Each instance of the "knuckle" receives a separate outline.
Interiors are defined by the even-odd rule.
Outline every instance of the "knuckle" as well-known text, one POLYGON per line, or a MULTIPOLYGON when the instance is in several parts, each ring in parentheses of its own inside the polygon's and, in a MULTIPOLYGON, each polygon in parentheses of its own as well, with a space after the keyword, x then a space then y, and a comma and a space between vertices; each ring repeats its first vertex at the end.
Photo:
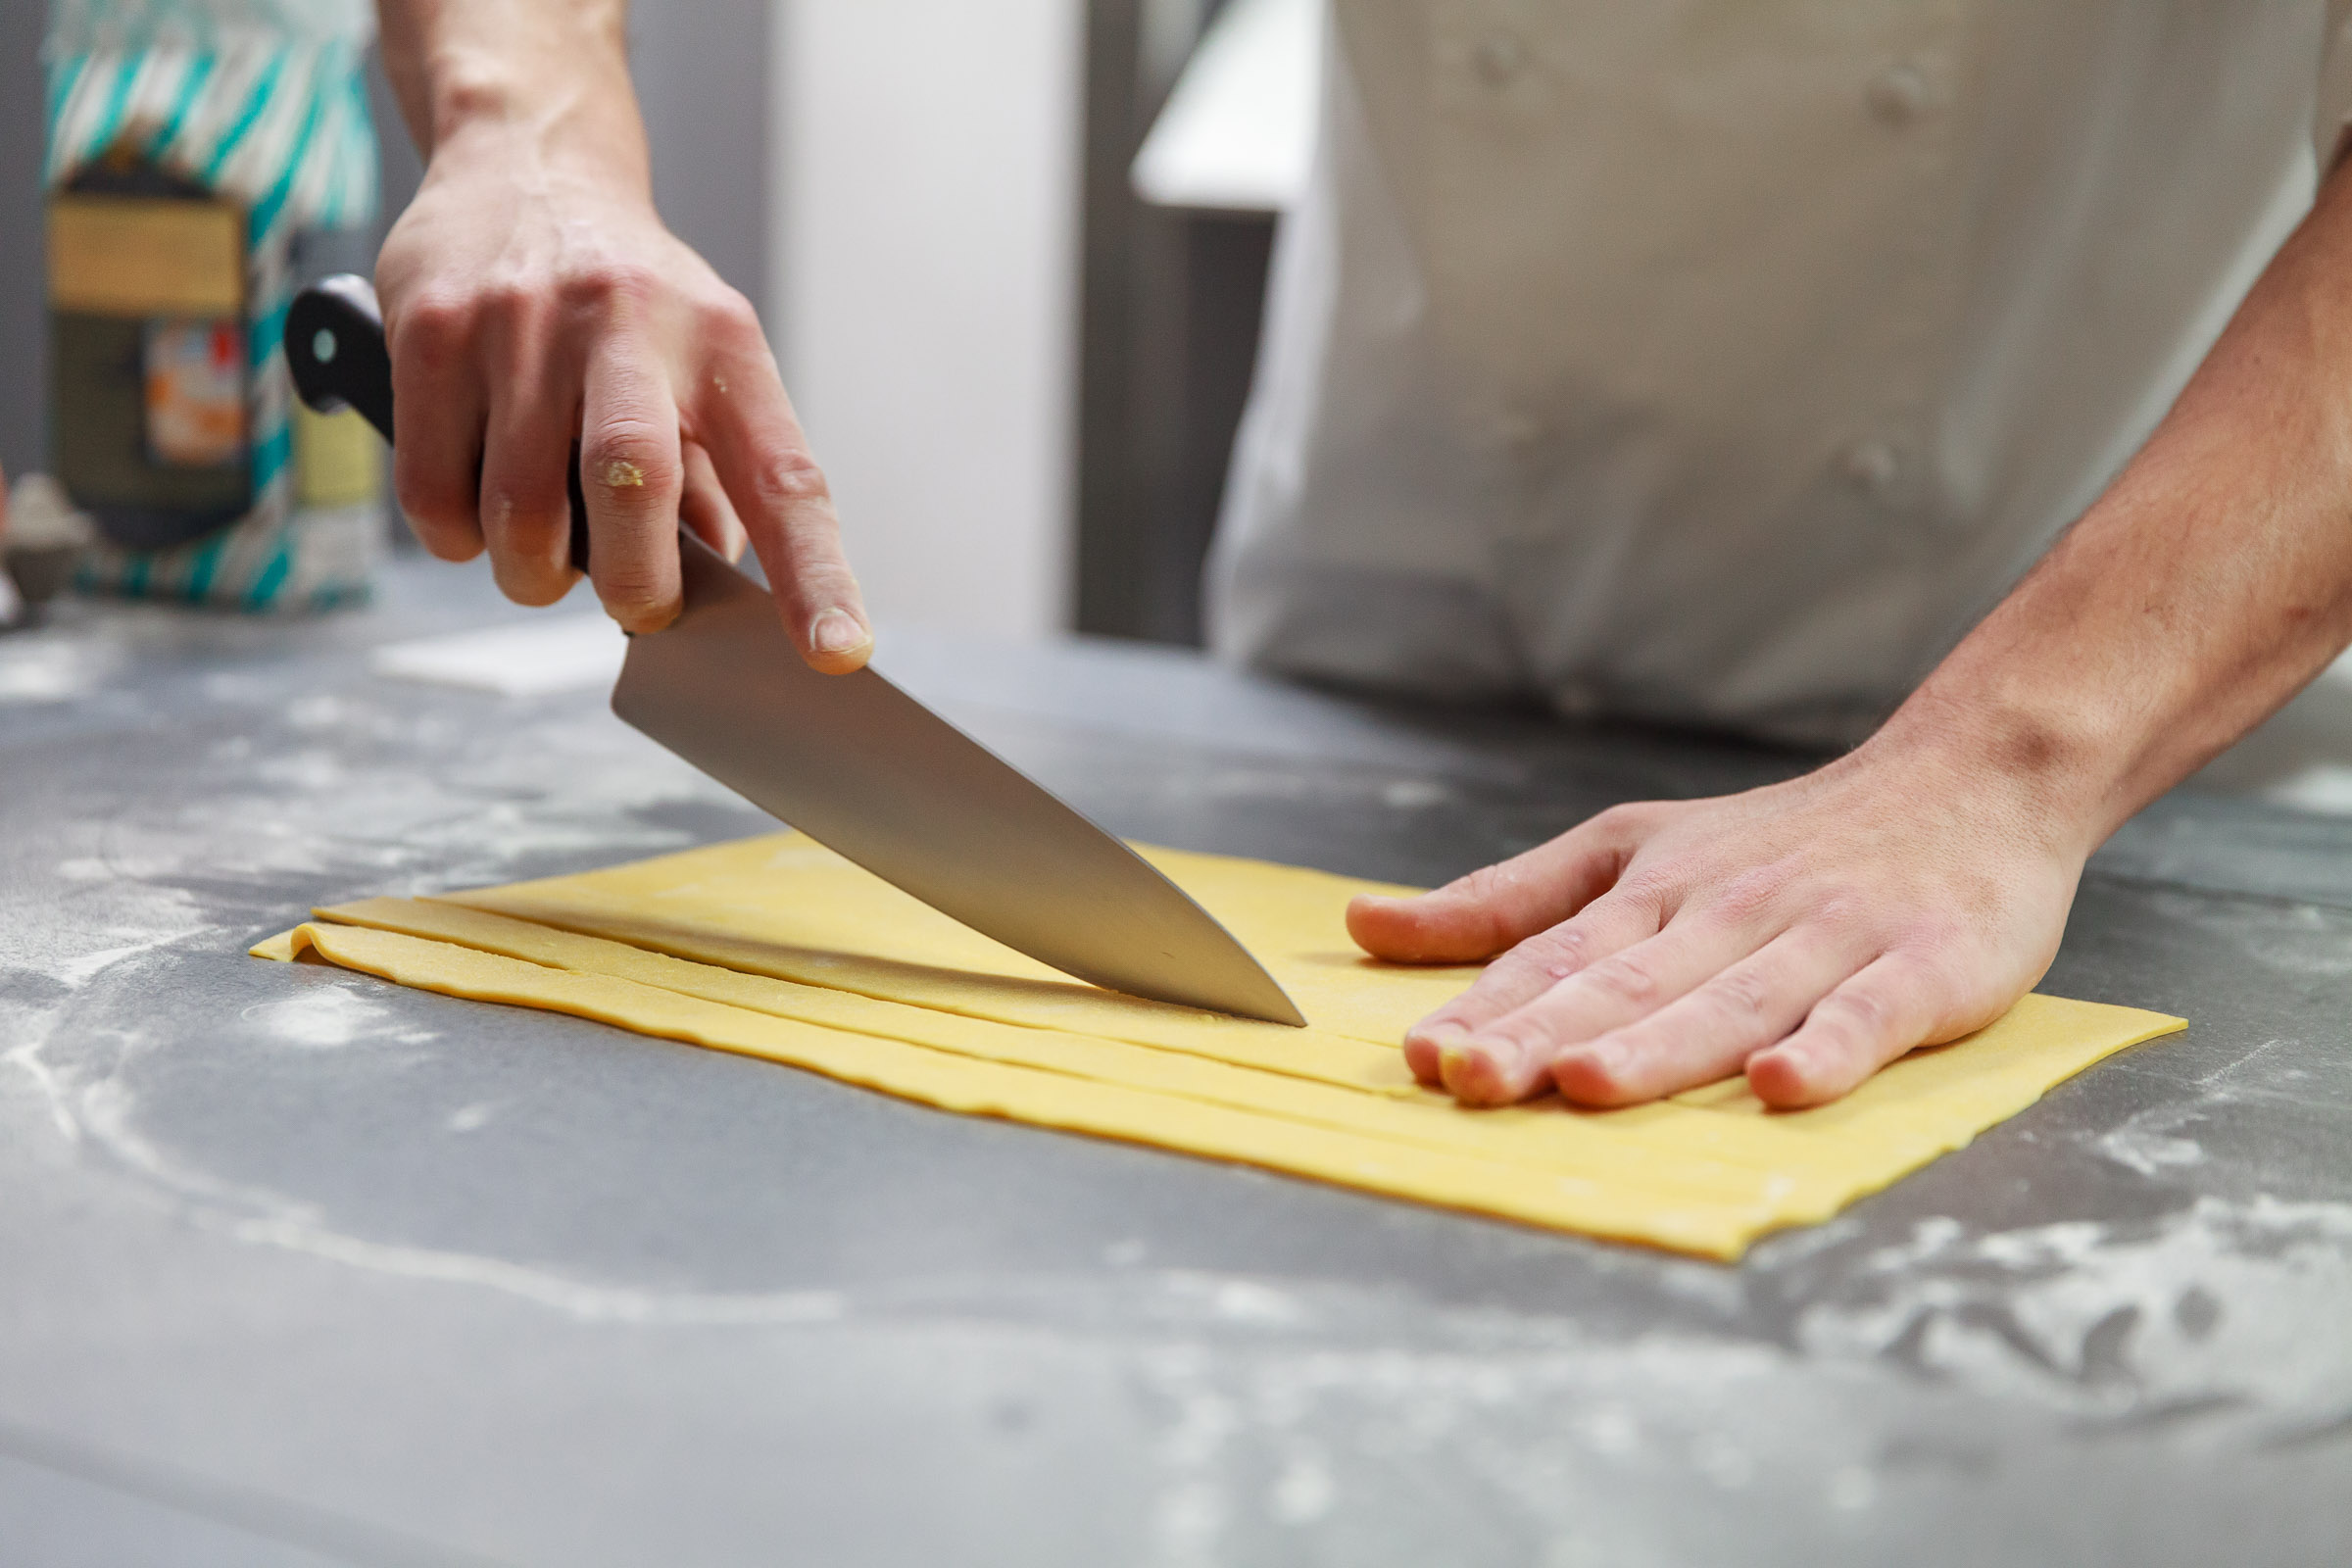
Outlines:
POLYGON ((1661 982, 1645 961, 1629 954, 1621 954, 1594 964, 1583 972, 1587 983, 1607 997, 1637 1005, 1645 1005, 1655 1002, 1661 991, 1661 982))
POLYGON ((646 420, 625 416, 609 416, 588 429, 583 444, 583 463, 587 474, 610 492, 624 492, 633 490, 661 494, 682 483, 682 464, 673 442, 664 439, 664 433, 646 420))
POLYGON ((1469 903, 1484 904, 1508 893, 1516 880, 1506 863, 1484 865, 1459 878, 1443 890, 1447 895, 1469 903))
POLYGON ((1771 999, 1769 988, 1763 976, 1753 970, 1735 969, 1721 975, 1706 988, 1705 999, 1708 1004, 1730 1020, 1742 1024, 1751 1023, 1765 1014, 1771 999))
POLYGON ((774 449, 764 455, 758 467, 759 497, 764 505, 781 510, 793 509, 813 502, 824 502, 830 499, 829 484, 821 467, 809 453, 796 445, 774 449))
POLYGON ((1665 910, 1675 903, 1685 880, 1680 867, 1669 864, 1649 866, 1635 872, 1620 881, 1615 891, 1631 906, 1655 912, 1665 910))
MULTIPOLYGON (((1520 874, 1508 861, 1480 867, 1430 895, 1434 907, 1455 909, 1482 933, 1481 941, 1491 952, 1509 948, 1516 956, 1527 944, 1512 945, 1519 932, 1511 911, 1517 898, 1520 874)), ((1544 954, 1545 949, 1540 945, 1516 960, 1523 963, 1544 954)))
POLYGON ((765 341, 758 311, 741 292, 728 288, 702 306, 699 314, 703 332, 714 341, 732 346, 748 346, 752 340, 765 341))
POLYGON ((1785 862, 1776 862, 1743 871, 1733 878, 1713 900, 1713 914, 1722 923, 1743 925, 1767 915, 1782 902, 1789 887, 1794 870, 1785 862))
POLYGON ((1525 855, 1482 865, 1446 886, 1441 892, 1449 897, 1476 905, 1506 906, 1521 901, 1543 874, 1531 858, 1525 855))
POLYGON ((1895 1021, 1891 1004, 1877 991, 1850 986, 1833 994, 1815 1007, 1812 1022, 1826 1024, 1838 1032, 1856 1040, 1879 1038, 1891 1032, 1895 1021))
POLYGON ((665 439, 666 432, 657 423, 640 413, 623 408, 603 413, 586 430, 586 442, 588 449, 616 456, 650 457, 675 446, 675 442, 665 439))
POLYGON ((415 522, 432 528, 462 528, 473 525, 477 520, 472 497, 467 488, 453 481, 448 472, 395 463, 394 496, 403 514, 415 522))
POLYGON ((1585 968, 1591 960, 1592 940, 1589 932, 1573 924, 1564 924, 1540 933, 1524 942, 1515 956, 1519 963, 1538 970, 1553 981, 1563 980, 1585 968))
POLYGON ((662 280, 653 269, 630 260, 604 260, 574 268, 559 281, 554 295, 567 314, 608 315, 618 309, 643 307, 659 296, 662 280))
POLYGON ((1609 807, 1591 818, 1587 826, 1613 839, 1627 839, 1641 837, 1654 821, 1654 814, 1649 802, 1626 802, 1609 807))
POLYGON ((599 600, 613 612, 642 612, 662 609, 669 597, 664 585, 652 567, 633 564, 617 564, 601 572, 595 579, 599 600))
POLYGON ((485 474, 481 490, 481 514, 486 520, 536 524, 568 513, 566 477, 562 464, 501 463, 485 474))
POLYGON ((1813 902, 1806 915, 1811 923, 1833 937, 1856 936, 1868 932, 1876 921, 1870 901, 1850 888, 1835 887, 1822 892, 1813 902))
POLYGON ((1502 1044, 1522 1055, 1539 1054, 1549 1051, 1553 1045, 1541 1021, 1522 1011, 1492 1021, 1475 1031, 1481 1040, 1502 1044))
POLYGON ((509 324, 528 321, 545 308, 543 299, 519 280, 500 279, 484 284, 475 296, 474 309, 481 318, 509 324))
POLYGON ((479 519, 497 538, 523 546, 538 545, 560 530, 568 532, 568 509, 560 479, 552 485, 542 480, 517 477, 514 482, 484 487, 479 519))
POLYGON ((430 369, 441 369, 456 358, 471 338, 475 314, 470 301, 447 294, 433 294, 416 300, 400 313, 390 342, 396 360, 430 369))

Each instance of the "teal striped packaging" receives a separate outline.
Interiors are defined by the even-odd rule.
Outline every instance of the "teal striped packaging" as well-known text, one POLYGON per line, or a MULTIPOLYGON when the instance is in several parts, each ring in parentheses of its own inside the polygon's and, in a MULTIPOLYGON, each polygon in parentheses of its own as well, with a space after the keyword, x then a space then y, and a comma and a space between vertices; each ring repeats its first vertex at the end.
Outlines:
POLYGON ((381 508, 374 500, 325 507, 302 505, 294 475, 291 389, 281 350, 284 316, 294 288, 292 253, 297 234, 365 229, 377 206, 378 156, 362 70, 374 24, 368 0, 52 0, 47 49, 47 187, 55 192, 103 157, 128 149, 156 167, 238 204, 248 219, 246 285, 251 510, 227 527, 189 544, 155 551, 101 546, 85 560, 77 584, 86 591, 269 611, 319 609, 364 598, 384 540, 381 508))

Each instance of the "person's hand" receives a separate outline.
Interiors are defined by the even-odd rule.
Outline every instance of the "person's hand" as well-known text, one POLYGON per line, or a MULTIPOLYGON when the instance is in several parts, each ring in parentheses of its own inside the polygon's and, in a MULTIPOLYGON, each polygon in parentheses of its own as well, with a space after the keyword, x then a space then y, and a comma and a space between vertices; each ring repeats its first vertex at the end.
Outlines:
POLYGON ((1608 1107, 1649 1101, 1743 1071, 1756 1095, 1774 1107, 1799 1107, 1838 1098, 1912 1048, 1951 1040, 1996 1018, 2039 979, 2054 956, 2093 836, 2014 777, 1883 737, 1799 779, 1724 798, 1618 806, 1536 850, 1417 898, 1359 897, 1347 911, 1351 934, 1376 957, 1447 964, 1497 957, 1471 989, 1413 1027, 1405 1049, 1415 1075, 1478 1105, 1516 1102, 1553 1086, 1577 1104, 1608 1107))
POLYGON ((389 234, 375 271, 391 352, 399 432, 393 471, 398 502, 424 545, 442 559, 467 560, 487 547, 500 589, 521 604, 550 604, 569 590, 567 466, 576 441, 590 527, 590 574, 605 609, 628 631, 659 630, 681 607, 675 528, 680 519, 732 560, 748 538, 764 565, 789 631, 812 666, 837 673, 863 665, 871 641, 860 594, 844 557, 826 480, 810 456, 753 308, 663 226, 633 171, 543 155, 527 139, 491 128, 465 131, 437 146, 423 187, 389 234))

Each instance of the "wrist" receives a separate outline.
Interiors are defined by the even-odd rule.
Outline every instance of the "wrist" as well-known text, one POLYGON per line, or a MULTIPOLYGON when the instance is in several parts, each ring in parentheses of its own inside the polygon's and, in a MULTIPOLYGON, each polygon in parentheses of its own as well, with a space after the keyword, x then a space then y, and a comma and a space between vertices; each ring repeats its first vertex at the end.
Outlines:
POLYGON ((650 194, 650 163, 616 13, 591 7, 589 13, 549 19, 550 35, 518 48, 511 38, 492 43, 464 36, 444 37, 430 50, 424 96, 430 168, 472 167, 485 161, 512 170, 576 174, 608 191, 615 185, 650 194))
POLYGON ((2050 853, 2084 859, 2140 803, 2124 804, 2125 751, 2094 717, 2035 695, 1987 690, 1953 693, 1934 678, 1913 695, 1849 760, 1855 764, 1887 769, 1928 800, 1968 803, 1995 826, 2050 853))
POLYGON ((632 111, 624 124, 576 125, 562 111, 544 108, 532 113, 474 112, 453 122, 449 130, 437 136, 426 171, 426 181, 447 180, 465 181, 481 172, 512 189, 546 193, 570 190, 603 198, 633 198, 651 205, 650 162, 632 111))

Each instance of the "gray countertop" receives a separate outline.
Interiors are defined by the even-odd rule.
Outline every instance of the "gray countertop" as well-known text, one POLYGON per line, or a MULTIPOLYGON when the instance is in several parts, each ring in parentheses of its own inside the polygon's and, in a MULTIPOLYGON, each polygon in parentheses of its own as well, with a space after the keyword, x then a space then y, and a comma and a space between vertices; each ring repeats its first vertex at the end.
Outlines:
MULTIPOLYGON (((612 1563, 1408 1564, 2344 1562, 2352 1540, 2352 822, 2250 795, 2332 803, 2352 776, 2352 698, 2317 692, 2251 748, 2131 825, 2093 865, 2048 989, 2184 1013, 2188 1035, 2130 1052, 1834 1223, 1770 1239, 1734 1268, 1515 1228, 1159 1152, 934 1112, 760 1062, 241 956, 313 903, 573 870, 763 829, 766 820, 612 720, 594 692, 522 700, 398 683, 368 673, 369 644, 506 617, 474 571, 404 561, 368 612, 289 625, 86 606, 0 642, 0 1554, 10 1564, 612 1563)), ((885 667, 1112 828, 1160 842, 1426 883, 1536 842, 1611 800, 1722 790, 1785 774, 1804 759, 1690 738, 1373 704, 1249 680, 1181 655, 1101 645, 1005 650, 905 634, 887 642, 885 667)))

